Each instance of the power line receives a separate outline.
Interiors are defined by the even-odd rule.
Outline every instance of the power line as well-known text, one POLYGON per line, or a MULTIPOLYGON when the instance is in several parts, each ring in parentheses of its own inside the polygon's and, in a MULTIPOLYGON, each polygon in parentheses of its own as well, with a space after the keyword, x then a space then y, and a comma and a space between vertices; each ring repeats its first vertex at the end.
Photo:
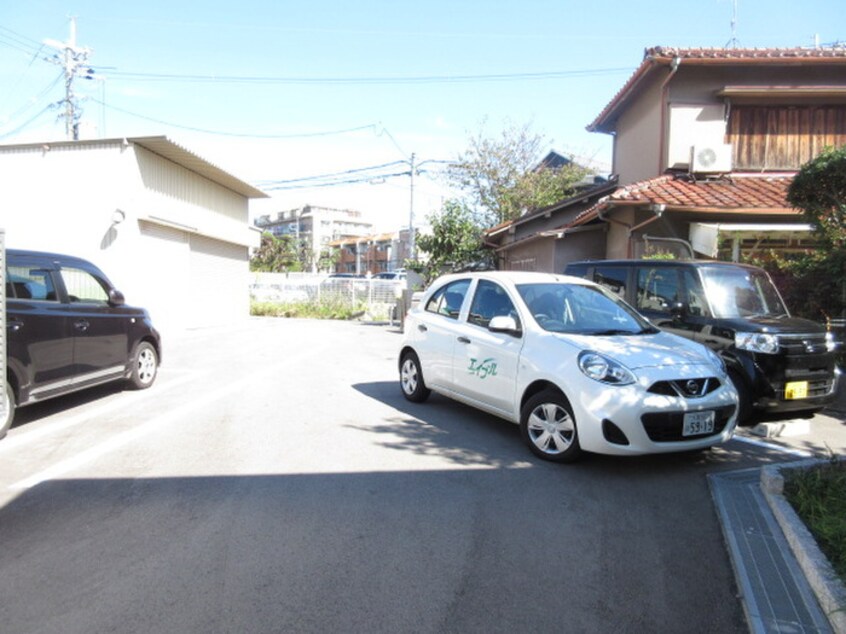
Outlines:
POLYGON ((22 106, 10 114, 8 116, 8 120, 11 121, 28 110, 40 101, 61 81, 65 74, 62 72, 45 88, 35 96, 31 98, 22 106))
POLYGON ((305 133, 281 134, 259 134, 239 133, 207 129, 173 123, 144 115, 109 104, 92 97, 90 100, 109 109, 142 119, 175 128, 221 136, 248 138, 273 139, 286 139, 330 136, 371 129, 375 132, 378 127, 375 123, 343 129, 305 133))
POLYGON ((57 108, 62 102, 50 103, 28 120, 13 130, 0 134, 0 139, 9 137, 20 131, 32 123, 49 110, 57 108))
POLYGON ((15 32, 5 27, 0 26, 0 43, 35 57, 41 52, 43 44, 15 32))
POLYGON ((112 78, 143 81, 167 81, 213 83, 271 83, 309 85, 334 84, 417 84, 440 83, 461 83, 511 81, 529 81, 563 79, 573 77, 595 76, 631 72, 631 67, 519 73, 487 74, 410 76, 356 77, 292 77, 179 74, 152 73, 114 71, 109 74, 112 78))
MULTIPOLYGON (((258 188, 268 191, 278 191, 330 187, 363 183, 371 183, 397 177, 412 175, 412 162, 405 160, 362 168, 358 168, 331 173, 284 180, 267 180, 254 183, 258 188), (383 169, 402 164, 408 165, 409 169, 397 172, 381 172, 373 173, 374 170, 383 169)), ((450 164, 454 161, 440 160, 428 160, 414 165, 413 171, 414 175, 428 174, 429 170, 422 170, 418 168, 424 164, 450 164)))
POLYGON ((409 171, 371 175, 364 177, 315 183, 269 185, 261 186, 260 189, 267 191, 282 191, 302 189, 321 188, 348 185, 364 183, 390 178, 409 175, 409 171))
POLYGON ((397 165, 405 164, 405 161, 392 161, 394 162, 360 168, 356 168, 330 173, 305 177, 293 179, 284 180, 262 181, 280 184, 297 183, 305 181, 316 180, 344 176, 371 171, 379 169, 383 169, 397 165))

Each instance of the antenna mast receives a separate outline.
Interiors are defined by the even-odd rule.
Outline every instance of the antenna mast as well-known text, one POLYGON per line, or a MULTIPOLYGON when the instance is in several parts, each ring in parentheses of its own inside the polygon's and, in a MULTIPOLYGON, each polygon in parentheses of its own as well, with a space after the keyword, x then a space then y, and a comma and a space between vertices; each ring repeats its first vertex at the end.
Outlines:
POLYGON ((740 43, 737 38, 737 20, 738 0, 732 0, 732 8, 731 31, 731 39, 726 43, 726 48, 738 48, 740 43))

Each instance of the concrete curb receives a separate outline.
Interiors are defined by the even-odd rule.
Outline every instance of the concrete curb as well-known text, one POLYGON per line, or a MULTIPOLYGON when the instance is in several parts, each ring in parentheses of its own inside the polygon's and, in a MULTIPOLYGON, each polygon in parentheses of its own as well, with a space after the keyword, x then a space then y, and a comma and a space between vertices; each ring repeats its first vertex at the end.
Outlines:
POLYGON ((834 571, 830 563, 820 550, 814 538, 783 495, 784 481, 783 470, 796 469, 807 469, 827 462, 827 460, 810 459, 789 463, 763 467, 761 471, 761 488, 767 501, 816 597, 832 628, 838 634, 846 634, 846 588, 834 571))

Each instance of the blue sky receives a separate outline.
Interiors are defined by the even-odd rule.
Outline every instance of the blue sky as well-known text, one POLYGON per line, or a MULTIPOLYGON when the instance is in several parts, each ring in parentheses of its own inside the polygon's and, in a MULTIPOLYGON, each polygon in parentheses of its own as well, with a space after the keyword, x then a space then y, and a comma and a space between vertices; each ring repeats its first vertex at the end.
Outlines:
MULTIPOLYGON (((480 130, 494 137, 507 125, 527 125, 548 140, 548 146, 606 171, 610 166, 611 138, 584 130, 640 64, 644 49, 651 46, 722 47, 732 41, 732 0, 623 1, 595 3, 564 0, 387 2, 298 1, 184 2, 150 0, 134 3, 75 0, 8 0, 0 5, 0 144, 64 139, 64 123, 50 106, 64 96, 60 67, 41 59, 55 52, 43 40, 67 41, 70 15, 77 17, 77 44, 92 49, 88 61, 101 80, 74 82, 83 107, 82 138, 165 135, 251 183, 276 182, 385 165, 384 169, 352 173, 360 177, 403 172, 412 152, 418 160, 452 160, 480 130)), ((735 40, 743 47, 789 47, 846 41, 846 12, 842 0, 737 0, 735 40)), ((272 202, 255 207, 262 213, 306 204, 352 208, 371 214, 379 228, 394 229, 408 223, 410 181, 406 175, 343 186, 274 190, 272 202)), ((446 192, 431 171, 415 179, 415 215, 419 220, 438 208, 446 192)))

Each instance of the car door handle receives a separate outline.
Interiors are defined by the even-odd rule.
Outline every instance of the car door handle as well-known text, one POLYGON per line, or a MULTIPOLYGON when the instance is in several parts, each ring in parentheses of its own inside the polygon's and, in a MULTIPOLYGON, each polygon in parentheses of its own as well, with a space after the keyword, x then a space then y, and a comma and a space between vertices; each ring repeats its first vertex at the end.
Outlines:
POLYGON ((420 332, 427 332, 428 328, 424 325, 421 324, 417 327, 420 332))
POLYGON ((11 319, 7 321, 7 330, 13 332, 17 332, 23 327, 24 323, 23 321, 16 319, 11 319))
POLYGON ((79 320, 74 323, 74 328, 77 330, 81 331, 85 331, 89 328, 90 324, 87 320, 81 319, 83 320, 79 320))
POLYGON ((460 336, 456 339, 461 343, 467 344, 471 343, 471 340, 469 338, 462 336, 460 336))

